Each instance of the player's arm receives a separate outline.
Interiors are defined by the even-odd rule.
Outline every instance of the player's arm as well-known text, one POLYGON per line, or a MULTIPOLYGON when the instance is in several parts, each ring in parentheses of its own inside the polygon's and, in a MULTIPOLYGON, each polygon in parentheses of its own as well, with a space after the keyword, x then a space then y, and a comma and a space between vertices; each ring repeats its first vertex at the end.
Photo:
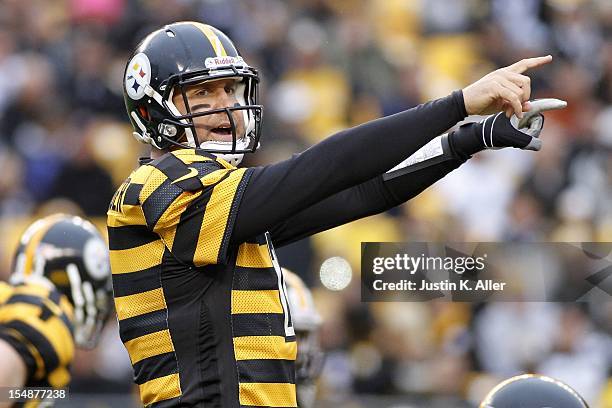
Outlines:
MULTIPOLYGON (((2 360, 0 364, 0 386, 4 387, 17 388, 23 387, 25 384, 27 376, 27 368, 23 359, 14 347, 3 339, 0 339, 0 356, 2 356, 2 360)), ((7 407, 11 404, 4 404, 0 403, 0 407, 7 407)))
MULTIPOLYGON (((27 372, 25 364, 20 355, 16 352, 14 348, 1 339, 0 342, 0 354, 2 357, 2 361, 0 364, 0 386, 15 389, 23 388, 25 384, 27 372)), ((6 401, 4 402, 0 401, 0 408, 10 408, 14 403, 6 401)))
POLYGON ((417 152, 418 157, 414 158, 405 165, 400 165, 389 171, 366 182, 333 195, 323 200, 274 226, 270 231, 276 247, 281 247, 303 238, 367 216, 374 215, 388 210, 411 199, 461 165, 465 160, 455 155, 450 148, 448 134, 433 140, 429 145, 434 144, 439 145, 440 151, 434 149, 427 152, 431 155, 426 157, 425 152, 417 152))
MULTIPOLYGON (((509 146, 537 150, 539 145, 531 145, 535 137, 507 128, 501 133, 493 130, 507 123, 516 111, 517 117, 522 117, 522 111, 529 109, 528 100, 531 92, 529 78, 521 74, 527 70, 550 62, 552 58, 548 56, 522 60, 510 66, 494 71, 460 92, 455 92, 448 97, 431 102, 393 116, 377 120, 342 132, 329 138, 287 161, 274 165, 254 169, 249 183, 246 188, 233 235, 235 242, 247 239, 279 224, 321 201, 342 191, 370 180, 399 164, 433 139, 469 114, 480 114, 505 110, 507 115, 504 121, 500 120, 496 128, 494 117, 486 124, 491 134, 498 133, 504 143, 495 147, 509 146), (506 131, 511 133, 509 140, 504 139, 506 131)), ((481 148, 494 146, 480 144, 480 136, 474 144, 471 137, 465 137, 467 141, 457 145, 456 156, 463 161, 481 148)), ((380 205, 373 205, 355 212, 321 224, 336 225, 380 210, 380 205)), ((433 172, 430 180, 426 177, 424 187, 402 189, 396 196, 405 201, 416 191, 420 191, 448 172, 451 168, 437 175, 433 172)), ((465 128, 464 133, 477 134, 475 125, 469 133, 465 128)))
MULTIPOLYGON (((27 386, 33 382, 39 384, 48 383, 48 386, 59 388, 66 386, 70 378, 68 370, 74 354, 74 343, 69 327, 66 323, 68 316, 53 304, 44 300, 29 290, 29 286, 24 286, 3 305, 3 320, 0 324, 0 342, 3 346, 11 349, 21 363, 18 365, 11 363, 11 369, 15 369, 19 373, 21 385, 27 386)), ((4 376, 5 370, 4 350, 0 362, 2 372, 0 376, 4 376)))
MULTIPOLYGON (((288 218, 337 193, 370 180, 383 173, 414 153, 421 147, 471 113, 485 110, 505 100, 521 109, 521 101, 528 92, 520 94, 499 85, 508 81, 526 81, 517 74, 503 69, 495 72, 466 88, 467 98, 461 91, 392 116, 380 119, 340 132, 290 159, 273 165, 248 169, 214 171, 196 186, 181 186, 178 181, 189 173, 186 166, 178 173, 171 162, 166 170, 159 163, 159 169, 163 174, 151 176, 140 193, 139 199, 148 226, 165 239, 167 247, 182 260, 199 264, 217 263, 223 259, 229 242, 239 243, 262 233, 288 218)), ((522 70, 549 62, 547 58, 520 61, 522 70)))
POLYGON ((461 92, 457 91, 448 97, 436 100, 399 114, 378 120, 338 133, 289 160, 269 166, 245 169, 229 168, 211 156, 207 157, 179 151, 168 154, 150 164, 151 171, 142 185, 132 194, 126 191, 124 200, 140 204, 146 225, 163 239, 167 248, 182 262, 199 265, 223 263, 230 242, 241 243, 266 231, 279 222, 338 192, 366 181, 387 170, 418 149, 438 134, 452 126, 466 115, 461 92), (197 170, 198 178, 191 177, 192 169, 197 170))
POLYGON ((477 123, 468 123, 446 135, 437 137, 403 162, 381 175, 364 183, 331 196, 274 226, 270 231, 277 247, 287 244, 299 239, 354 220, 385 211, 414 197, 469 159, 473 154, 488 148, 514 147, 526 150, 539 150, 541 146, 539 135, 543 127, 544 119, 542 112, 553 109, 561 109, 567 105, 564 101, 553 99, 540 99, 530 103, 530 109, 521 121, 514 115, 509 119, 501 114, 492 115, 477 123))
POLYGON ((243 195, 232 236, 233 242, 240 242, 258 235, 296 214, 337 193, 370 180, 386 171, 414 153, 425 144, 467 116, 461 91, 457 91, 449 96, 419 106, 401 113, 369 122, 359 126, 339 132, 286 161, 271 165, 251 169, 251 176, 243 195))

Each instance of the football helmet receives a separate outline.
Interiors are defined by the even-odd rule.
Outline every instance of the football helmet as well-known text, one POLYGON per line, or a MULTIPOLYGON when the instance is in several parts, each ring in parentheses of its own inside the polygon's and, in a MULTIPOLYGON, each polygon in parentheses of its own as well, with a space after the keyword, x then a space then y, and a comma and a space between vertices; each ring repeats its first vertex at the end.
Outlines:
POLYGON ((526 374, 513 377, 502 382, 493 388, 480 405, 480 408, 544 408, 548 407, 557 408, 588 408, 587 404, 579 394, 566 384, 550 377, 539 375, 526 374))
POLYGON ((257 71, 245 62, 228 36, 214 27, 197 22, 177 22, 166 26, 148 35, 137 47, 126 65, 123 85, 126 108, 134 130, 133 135, 139 141, 150 144, 158 149, 166 149, 173 145, 183 148, 195 148, 212 153, 235 165, 241 161, 244 153, 255 151, 259 145, 262 119, 262 106, 258 104, 258 91, 259 77, 257 71), (185 90, 189 87, 210 81, 233 78, 238 82, 235 92, 237 103, 223 108, 192 112, 185 90), (216 114, 226 115, 232 134, 232 141, 211 141, 199 142, 193 118, 216 114), (182 114, 173 102, 173 96, 180 91, 187 113, 182 114), (244 123, 242 134, 238 134, 234 112, 238 112, 244 123))
POLYGON ((74 307, 74 338, 77 345, 83 348, 92 348, 97 342, 99 333, 111 310, 112 292, 109 256, 106 243, 94 225, 80 217, 61 214, 55 214, 38 220, 28 227, 22 235, 14 257, 12 272, 9 281, 13 285, 30 282, 35 282, 57 290, 67 297, 74 307))
POLYGON ((320 348, 318 333, 322 320, 315 307, 311 292, 306 286, 300 277, 287 269, 283 268, 284 281, 286 286, 292 322, 296 334, 298 345, 298 352, 296 362, 296 379, 298 406, 308 408, 313 406, 316 393, 315 381, 320 374, 324 360, 324 355, 320 348))

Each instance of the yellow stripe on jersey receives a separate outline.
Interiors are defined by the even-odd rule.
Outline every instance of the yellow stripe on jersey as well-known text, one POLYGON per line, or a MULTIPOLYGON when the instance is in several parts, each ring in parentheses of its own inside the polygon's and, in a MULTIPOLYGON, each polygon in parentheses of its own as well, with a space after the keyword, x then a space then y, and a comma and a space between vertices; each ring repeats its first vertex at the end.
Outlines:
POLYGON ((193 24, 204 33, 207 38, 210 42, 215 52, 217 57, 227 56, 227 53, 222 43, 216 34, 210 26, 201 23, 195 22, 193 24))
POLYGON ((118 274, 136 272, 156 266, 160 264, 164 253, 165 245, 161 240, 157 240, 143 245, 128 249, 116 250, 109 250, 110 255, 111 269, 113 274, 118 274))
POLYGON ((18 331, 14 329, 7 329, 7 333, 11 336, 18 340, 22 344, 24 344, 30 353, 33 357, 36 365, 36 370, 33 377, 37 380, 41 380, 44 376, 45 363, 42 357, 34 345, 29 341, 18 331))
POLYGON ((119 320, 123 320, 129 318, 159 310, 165 309, 166 307, 165 301, 162 288, 156 289, 131 295, 119 297, 115 297, 115 306, 117 314, 119 320))
POLYGON ((153 167, 148 178, 144 184, 141 192, 139 198, 140 203, 144 203, 149 197, 168 177, 160 170, 153 167))
POLYGON ((203 156, 196 153, 194 149, 180 149, 172 152, 173 155, 178 158, 184 163, 188 165, 195 162, 202 162, 213 161, 213 159, 209 157, 203 156))
POLYGON ((28 295, 37 297, 48 303, 55 305, 49 298, 50 290, 49 288, 40 284, 29 283, 24 285, 12 286, 12 291, 11 296, 16 295, 28 295))
POLYGON ((269 268, 273 266, 269 251, 267 245, 261 245, 254 243, 244 243, 239 247, 236 265, 241 267, 264 268, 269 268))
POLYGON ((69 383, 71 378, 70 373, 66 366, 59 366, 55 370, 48 375, 48 381, 51 387, 58 388, 66 387, 69 383))
POLYGON ((254 313, 283 313, 283 308, 280 299, 279 290, 232 290, 231 295, 231 314, 254 313))
POLYGON ((32 272, 33 265, 35 252, 40 242, 43 238, 46 233, 53 224, 57 220, 65 216, 58 214, 57 215, 45 218, 38 221, 35 225, 37 226, 35 231, 29 241, 24 251, 25 257, 23 272, 24 276, 29 276, 32 272))
POLYGON ((174 349, 169 330, 163 330, 157 332, 151 333, 131 340, 125 343, 125 346, 131 359, 132 365, 146 358, 175 351, 174 349))
POLYGON ((74 309, 72 304, 68 299, 67 297, 63 296, 60 299, 60 307, 68 317, 71 322, 73 322, 74 318, 74 309))
POLYGON ((217 183, 231 171, 228 169, 219 169, 207 174, 204 176, 200 178, 200 180, 204 186, 206 186, 213 185, 217 183))
POLYGON ((217 157, 216 160, 217 163, 221 164, 224 168, 228 169, 232 169, 237 168, 222 158, 221 157, 217 157))
POLYGON ((175 220, 175 225, 164 225, 164 228, 158 229, 156 231, 170 251, 172 251, 180 217, 190 203, 202 194, 201 190, 196 192, 183 192, 165 211, 160 218, 160 220, 175 220))
POLYGON ((200 228, 198 239, 193 261, 196 266, 203 266, 209 264, 216 264, 222 242, 227 226, 229 214, 237 188, 246 170, 247 169, 239 169, 231 172, 229 176, 222 182, 213 187, 213 191, 206 207, 203 221, 200 228))
MULTIPOLYGON (((123 203, 116 203, 121 205, 120 211, 115 211, 109 208, 108 212, 107 225, 110 227, 119 227, 129 225, 147 225, 144 215, 140 206, 138 205, 131 205, 123 203)), ((139 185, 143 185, 149 177, 154 168, 148 165, 143 165, 132 173, 129 178, 129 183, 130 184, 124 187, 127 189, 129 185, 139 185)))
POLYGON ((177 228, 166 228, 168 229, 163 229, 160 231, 158 231, 158 234, 162 239, 164 243, 167 247, 169 251, 172 251, 176 234, 177 228))
POLYGON ((290 407, 297 407, 295 384, 286 383, 240 383, 239 388, 240 404, 247 406, 290 407))
POLYGON ((180 383, 178 374, 172 374, 167 376, 157 378, 149 381, 143 384, 139 385, 141 399, 144 405, 148 405, 157 402, 177 397, 181 395, 180 383))
POLYGON ((2 307, 2 320, 5 321, 7 315, 12 315, 15 319, 25 323, 37 331, 48 340, 54 349, 58 357, 60 364, 68 365, 72 359, 74 351, 72 335, 69 329, 60 318, 59 316, 54 316, 44 321, 40 319, 40 307, 23 303, 7 304, 2 307))
POLYGON ((0 325, 7 324, 4 328, 6 333, 25 346, 33 357, 35 365, 34 380, 39 381, 45 380, 55 387, 62 387, 67 385, 70 377, 67 371, 62 375, 61 368, 67 370, 67 366, 71 363, 74 353, 74 345, 70 327, 66 326, 73 318, 73 307, 65 296, 60 296, 59 305, 50 299, 50 289, 42 285, 29 283, 24 285, 12 286, 5 284, 0 284, 0 295, 3 303, 0 307, 0 325), (41 319, 41 302, 45 310, 52 313, 45 320, 41 319))
POLYGON ((10 285, 4 282, 0 282, 0 305, 7 301, 10 297, 11 296, 13 291, 13 287, 10 285))
POLYGON ((40 306, 24 303, 4 304, 0 309, 0 323, 15 321, 19 321, 25 324, 37 332, 46 339, 53 350, 48 350, 53 353, 58 357, 59 366, 66 366, 70 364, 73 358, 74 352, 74 345, 72 335, 69 329, 58 316, 54 316, 44 321, 40 319, 41 310, 40 306))
POLYGON ((201 190, 196 192, 182 192, 165 210, 159 219, 166 221, 173 220, 174 225, 168 222, 164 222, 164 228, 156 232, 163 236, 165 242, 170 250, 174 241, 174 236, 181 215, 189 204, 198 198, 202 194, 201 190), (173 230, 172 237, 168 234, 170 229, 173 230), (168 238, 172 238, 172 241, 168 242, 168 238))
POLYGON ((143 226, 147 225, 145 217, 140 206, 136 206, 123 204, 121 208, 122 212, 117 212, 109 210, 107 213, 108 216, 107 221, 107 225, 110 227, 117 227, 135 225, 143 226))
POLYGON ((150 165, 143 165, 137 169, 130 174, 130 183, 135 184, 145 184, 151 173, 154 169, 154 167, 150 165))
MULTIPOLYGON (((18 290, 19 288, 18 286, 13 294, 14 295, 20 295, 33 296, 39 298, 45 306, 45 307, 51 311, 55 316, 60 317, 64 312, 60 306, 56 304, 50 299, 48 297, 49 290, 47 288, 47 294, 44 296, 36 295, 35 292, 30 291, 18 290)), ((24 316, 29 316, 30 314, 33 316, 38 316, 40 313, 40 305, 32 305, 25 302, 20 302, 9 305, 5 305, 4 307, 9 308, 13 306, 17 305, 25 307, 27 306, 31 306, 35 308, 28 314, 24 314, 24 316)), ((69 308, 72 309, 72 306, 69 308)))
POLYGON ((244 336, 234 338, 234 350, 236 360, 280 359, 287 360, 295 360, 297 353, 297 345, 296 341, 287 342, 283 336, 244 336))

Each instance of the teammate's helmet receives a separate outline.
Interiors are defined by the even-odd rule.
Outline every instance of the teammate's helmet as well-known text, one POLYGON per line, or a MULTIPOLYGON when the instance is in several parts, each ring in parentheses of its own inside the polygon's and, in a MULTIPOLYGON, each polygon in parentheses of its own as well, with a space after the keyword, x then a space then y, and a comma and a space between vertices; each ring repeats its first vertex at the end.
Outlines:
POLYGON ((259 142, 262 116, 262 106, 258 104, 258 73, 243 60, 233 43, 223 32, 211 26, 196 22, 178 22, 166 26, 148 35, 137 47, 126 66, 124 80, 124 98, 136 139, 162 150, 176 144, 184 148, 198 148, 218 155, 234 164, 239 163, 244 153, 256 151, 259 142), (191 112, 185 92, 187 86, 225 78, 234 78, 238 80, 236 95, 238 102, 235 106, 195 113, 191 112), (209 141, 199 144, 193 118, 214 114, 227 114, 233 137, 231 142, 209 141), (180 91, 188 113, 182 115, 172 101, 172 96, 180 91), (240 111, 244 120, 244 134, 238 134, 232 112, 240 111))
POLYGON ((513 377, 502 382, 492 389, 485 399, 481 403, 480 408, 542 408, 546 407, 559 408, 588 408, 588 406, 581 396, 569 386, 559 381, 549 377, 538 375, 525 374, 513 377))
POLYGON ((296 377, 298 405, 305 408, 312 407, 316 393, 315 382, 321 371, 324 359, 324 355, 320 348, 318 333, 322 320, 315 307, 311 293, 299 276, 288 270, 283 268, 283 274, 286 286, 292 322, 294 327, 298 343, 298 353, 296 361, 296 377))
POLYGON ((11 285, 27 282, 37 282, 56 289, 67 297, 74 307, 74 338, 77 345, 84 348, 95 347, 101 329, 110 311, 112 295, 108 249, 104 240, 94 225, 80 217, 61 214, 56 214, 38 220, 28 227, 21 237, 13 262, 13 272, 10 278, 11 285))

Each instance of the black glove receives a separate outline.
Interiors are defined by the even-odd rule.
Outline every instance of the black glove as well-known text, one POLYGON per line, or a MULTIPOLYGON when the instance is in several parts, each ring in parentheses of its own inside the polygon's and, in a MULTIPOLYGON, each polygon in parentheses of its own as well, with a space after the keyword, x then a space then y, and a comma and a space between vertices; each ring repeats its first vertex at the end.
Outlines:
POLYGON ((530 101, 531 108, 520 120, 515 114, 508 118, 502 113, 489 116, 479 123, 471 123, 463 125, 449 135, 449 142, 452 148, 459 158, 465 160, 475 153, 484 149, 493 149, 511 147, 537 151, 541 149, 542 143, 539 136, 544 124, 544 117, 541 112, 554 109, 561 109, 567 106, 567 102, 556 99, 542 99, 530 101))

